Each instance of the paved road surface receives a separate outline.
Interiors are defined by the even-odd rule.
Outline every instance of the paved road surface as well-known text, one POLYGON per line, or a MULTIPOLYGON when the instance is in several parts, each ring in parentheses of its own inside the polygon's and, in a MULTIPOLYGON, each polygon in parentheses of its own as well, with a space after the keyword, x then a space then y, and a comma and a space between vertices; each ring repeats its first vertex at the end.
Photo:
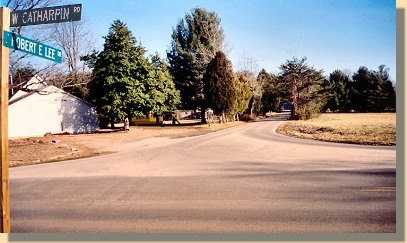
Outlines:
POLYGON ((17 232, 231 232, 396 232, 396 147, 365 146, 328 143, 292 138, 274 133, 275 128, 286 118, 286 113, 276 117, 200 136, 180 139, 154 138, 136 142, 123 152, 92 158, 48 164, 10 168, 11 232, 17 232))

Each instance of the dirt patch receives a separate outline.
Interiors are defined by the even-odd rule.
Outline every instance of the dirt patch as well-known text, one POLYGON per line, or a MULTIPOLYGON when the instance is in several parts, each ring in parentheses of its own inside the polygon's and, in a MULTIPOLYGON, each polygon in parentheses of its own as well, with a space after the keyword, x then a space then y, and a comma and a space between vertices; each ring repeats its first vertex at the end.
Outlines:
POLYGON ((96 155, 98 151, 93 151, 85 146, 77 146, 77 144, 71 143, 68 144, 65 140, 60 138, 60 136, 51 136, 47 137, 41 137, 29 138, 14 140, 9 140, 9 166, 12 167, 31 164, 35 164, 51 162, 84 157, 96 155))
POLYGON ((117 152, 126 147, 127 144, 149 138, 156 137, 167 137, 173 139, 201 135, 231 127, 244 124, 244 122, 230 122, 225 124, 212 124, 208 125, 190 124, 182 126, 173 126, 167 125, 162 127, 158 126, 135 126, 130 128, 130 131, 124 131, 120 129, 112 130, 102 130, 98 133, 90 134, 68 135, 55 135, 40 137, 34 137, 18 139, 9 139, 9 166, 12 167, 61 161, 89 157, 104 154, 117 152))

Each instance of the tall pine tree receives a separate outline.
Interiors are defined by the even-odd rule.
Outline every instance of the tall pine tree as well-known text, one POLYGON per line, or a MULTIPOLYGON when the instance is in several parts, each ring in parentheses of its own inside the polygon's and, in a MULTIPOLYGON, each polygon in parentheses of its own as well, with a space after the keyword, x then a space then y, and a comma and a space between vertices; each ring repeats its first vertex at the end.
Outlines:
POLYGON ((207 107, 207 99, 204 94, 203 76, 208 64, 214 57, 217 52, 222 50, 224 38, 223 30, 220 25, 220 20, 218 16, 215 12, 210 12, 203 8, 195 8, 188 14, 186 14, 184 19, 179 20, 176 26, 173 30, 171 44, 167 54, 168 61, 170 65, 170 72, 174 79, 176 87, 180 91, 182 106, 183 109, 201 109, 201 119, 202 123, 206 123, 204 114, 207 107))
POLYGON ((321 109, 326 103, 326 91, 324 88, 324 78, 321 70, 317 70, 312 67, 309 67, 305 57, 300 60, 294 57, 294 60, 289 60, 280 66, 281 73, 280 78, 280 83, 289 102, 292 102, 291 115, 292 119, 308 119, 319 114, 321 109))
POLYGON ((89 99, 96 105, 102 124, 106 125, 109 120, 114 128, 115 121, 145 113, 150 109, 149 98, 146 91, 148 84, 145 80, 148 80, 150 70, 148 59, 144 57, 145 49, 139 44, 126 25, 121 20, 115 20, 111 26, 108 35, 105 37, 104 50, 97 55, 94 63, 94 67, 93 71, 94 77, 90 84, 89 91, 89 99))
POLYGON ((226 56, 223 52, 219 51, 213 59, 208 65, 205 73, 203 77, 204 85, 204 90, 207 101, 208 106, 213 109, 215 115, 221 115, 222 118, 221 121, 224 122, 226 121, 226 115, 230 114, 234 107, 234 102, 236 99, 235 83, 236 79, 234 75, 232 67, 232 63, 228 60, 226 56))
POLYGON ((261 105, 260 110, 263 115, 264 115, 268 112, 273 111, 277 111, 279 107, 280 103, 280 98, 278 97, 277 90, 276 85, 277 87, 276 80, 278 79, 277 76, 273 75, 273 76, 268 73, 265 69, 262 69, 257 77, 258 83, 262 85, 261 88, 262 88, 261 105))
POLYGON ((353 81, 351 84, 350 98, 351 100, 351 106, 355 111, 364 112, 376 112, 395 109, 395 102, 396 96, 394 88, 392 83, 389 79, 388 70, 390 70, 384 66, 386 65, 382 65, 378 67, 378 71, 374 71, 370 70, 366 67, 360 67, 357 72, 353 76, 353 81))
POLYGON ((157 119, 157 123, 159 122, 158 118, 161 116, 171 114, 175 112, 177 106, 180 102, 180 97, 179 92, 176 88, 171 76, 168 70, 168 66, 166 62, 160 58, 157 52, 156 54, 151 56, 152 68, 150 83, 149 88, 149 95, 151 98, 152 106, 151 112, 157 119))
POLYGON ((330 96, 325 108, 330 110, 333 111, 346 112, 348 109, 350 102, 349 98, 350 80, 348 76, 342 71, 338 70, 336 70, 330 74, 329 79, 329 84, 331 88, 330 91, 330 96))

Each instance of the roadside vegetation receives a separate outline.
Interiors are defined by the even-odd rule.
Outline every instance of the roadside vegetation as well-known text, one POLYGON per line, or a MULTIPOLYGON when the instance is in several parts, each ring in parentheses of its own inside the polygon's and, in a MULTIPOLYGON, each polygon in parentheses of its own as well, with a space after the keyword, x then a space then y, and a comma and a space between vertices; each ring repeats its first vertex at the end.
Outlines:
POLYGON ((301 138, 313 139, 333 142, 348 143, 374 145, 396 145, 396 113, 325 113, 317 118, 299 121, 287 121, 285 122, 277 128, 277 132, 284 134, 301 138))
MULTIPOLYGON (((395 122, 395 113, 382 113, 396 110, 396 95, 395 80, 390 80, 388 67, 381 65, 375 71, 361 65, 357 71, 343 70, 336 70, 329 74, 307 62, 307 57, 288 59, 279 66, 279 72, 271 73, 260 67, 255 59, 244 52, 240 59, 236 69, 228 57, 229 48, 225 42, 225 34, 221 24, 221 17, 215 12, 198 7, 186 12, 184 17, 174 21, 170 42, 164 58, 157 54, 146 56, 147 50, 135 37, 130 26, 118 19, 113 22, 104 38, 103 50, 81 51, 74 48, 79 42, 72 43, 64 41, 66 36, 59 36, 60 47, 64 50, 64 59, 69 61, 66 70, 58 75, 50 68, 48 76, 53 80, 65 80, 65 82, 53 84, 72 94, 84 99, 96 106, 101 128, 114 128, 114 124, 122 122, 127 118, 147 115, 156 117, 158 126, 160 117, 177 118, 177 110, 200 111, 201 124, 213 123, 214 120, 224 123, 236 121, 252 121, 271 112, 279 112, 283 109, 290 109, 292 119, 300 122, 290 121, 279 128, 279 132, 300 137, 339 142, 394 145, 396 141, 395 122)), ((11 94, 23 87, 25 81, 35 74, 40 72, 21 59, 13 51, 11 60, 21 60, 10 67, 15 85, 10 85, 11 94)), ((73 28, 64 30, 75 36, 81 36, 80 43, 93 43, 86 26, 72 24, 73 28)), ((8 5, 15 5, 14 10, 37 7, 36 1, 45 6, 62 0, 35 1, 30 4, 22 4, 22 0, 9 1, 8 5)), ((47 32, 46 36, 52 36, 60 32, 58 28, 49 30, 54 34, 47 32)), ((57 25, 68 28, 71 23, 57 25)), ((19 33, 22 29, 18 27, 12 31, 19 33)))

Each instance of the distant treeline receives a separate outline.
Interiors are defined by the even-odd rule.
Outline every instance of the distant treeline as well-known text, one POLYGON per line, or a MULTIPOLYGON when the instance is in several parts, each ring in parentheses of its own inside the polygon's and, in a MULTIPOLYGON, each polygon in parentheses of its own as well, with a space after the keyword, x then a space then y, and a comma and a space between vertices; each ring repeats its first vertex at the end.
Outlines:
MULTIPOLYGON (((280 65, 278 74, 272 74, 263 69, 259 72, 256 61, 245 55, 241 58, 241 68, 234 72, 232 63, 225 54, 224 31, 220 24, 220 19, 216 13, 202 8, 195 8, 182 19, 179 19, 172 33, 166 59, 163 59, 157 54, 146 57, 147 50, 137 40, 126 24, 119 20, 114 21, 110 28, 102 51, 96 51, 81 57, 91 71, 80 83, 76 82, 79 78, 72 74, 66 81, 75 85, 65 85, 65 90, 96 105, 101 126, 107 126, 110 121, 112 128, 116 122, 137 116, 147 115, 156 117, 158 124, 161 116, 171 117, 178 110, 201 110, 201 123, 207 123, 206 119, 218 116, 222 122, 251 119, 258 115, 263 115, 271 111, 281 111, 284 105, 291 108, 291 119, 310 119, 325 111, 340 112, 371 112, 396 111, 396 90, 389 78, 389 69, 384 65, 379 66, 377 71, 361 66, 354 74, 337 70, 326 76, 322 70, 318 70, 306 63, 307 57, 299 59, 295 57, 280 65)), ((13 75, 11 95, 19 88, 23 87, 24 81, 30 78, 36 72, 29 66, 18 69, 13 75)))
POLYGON ((293 119, 308 119, 316 116, 321 112, 331 111, 332 112, 371 112, 396 111, 396 90, 389 78, 388 69, 383 65, 379 66, 377 71, 371 70, 362 66, 353 74, 345 73, 344 71, 336 70, 327 77, 323 76, 322 70, 317 70, 310 66, 305 62, 307 58, 299 59, 295 58, 290 60, 280 66, 280 74, 268 74, 264 69, 260 72, 257 79, 262 85, 262 96, 255 110, 259 114, 265 114, 270 111, 280 111, 284 103, 288 103, 291 110, 293 119))
POLYGON ((331 86, 330 92, 330 98, 324 108, 326 110, 345 112, 353 111, 362 112, 371 112, 392 111, 396 109, 396 90, 389 78, 388 69, 384 64, 378 67, 378 71, 370 70, 365 67, 360 67, 357 72, 350 77, 341 71, 337 70, 330 74, 327 84, 331 86))

